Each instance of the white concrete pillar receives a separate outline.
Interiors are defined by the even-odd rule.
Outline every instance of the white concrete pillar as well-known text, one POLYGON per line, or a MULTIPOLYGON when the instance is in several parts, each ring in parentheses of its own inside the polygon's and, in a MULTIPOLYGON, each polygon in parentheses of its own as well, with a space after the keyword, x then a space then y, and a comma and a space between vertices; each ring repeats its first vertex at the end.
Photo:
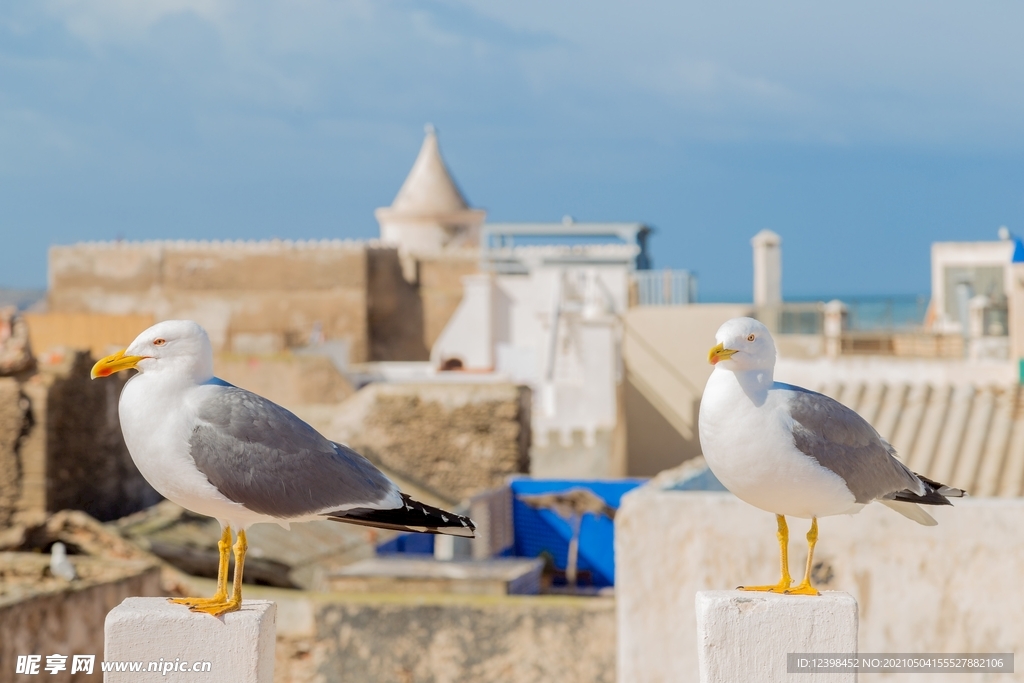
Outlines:
POLYGON ((826 353, 829 358, 838 358, 842 351, 842 335, 847 326, 848 308, 841 300, 832 300, 825 304, 824 311, 823 331, 826 343, 826 353))
MULTIPOLYGON (((858 652, 858 607, 852 595, 842 592, 826 592, 819 596, 791 596, 768 593, 725 590, 697 592, 696 600, 699 670, 701 683, 733 683, 737 681, 757 681, 761 683, 792 681, 795 674, 787 674, 787 655, 791 653, 852 654, 858 652)), ((856 672, 839 673, 805 673, 798 676, 801 683, 851 683, 856 681, 856 672)))
POLYGON ((986 333, 985 324, 985 315, 991 304, 991 300, 986 295, 975 295, 968 301, 968 357, 974 360, 979 359, 983 354, 986 333))
POLYGON ((230 681, 240 683, 273 683, 276 605, 270 601, 246 600, 241 610, 218 617, 192 612, 185 606, 168 603, 166 598, 136 598, 127 599, 108 613, 105 622, 104 664, 116 666, 123 662, 127 670, 137 663, 138 670, 110 671, 103 674, 105 683, 143 683, 172 680, 182 683, 191 682, 230 681))
POLYGON ((782 284, 781 237, 776 233, 768 229, 764 229, 755 235, 751 240, 753 255, 754 305, 760 307, 771 307, 780 305, 782 301, 782 284))

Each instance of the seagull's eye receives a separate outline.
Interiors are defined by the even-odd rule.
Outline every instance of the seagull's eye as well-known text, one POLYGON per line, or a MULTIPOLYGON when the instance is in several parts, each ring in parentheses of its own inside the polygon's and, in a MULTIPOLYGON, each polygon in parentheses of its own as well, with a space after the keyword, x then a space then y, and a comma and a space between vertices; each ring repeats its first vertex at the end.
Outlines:
POLYGON ((151 343, 156 346, 162 346, 166 344, 166 339, 162 338, 157 338, 151 343))
POLYGON ((749 342, 751 342, 755 341, 755 336, 754 334, 750 334, 747 338, 748 343, 749 342))

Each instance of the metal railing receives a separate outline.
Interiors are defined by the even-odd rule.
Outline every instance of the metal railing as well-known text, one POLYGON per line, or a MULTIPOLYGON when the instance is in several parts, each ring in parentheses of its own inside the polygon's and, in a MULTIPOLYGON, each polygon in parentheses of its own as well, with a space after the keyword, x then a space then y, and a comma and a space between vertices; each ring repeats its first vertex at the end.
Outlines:
POLYGON ((685 305, 695 303, 697 299, 697 276, 689 271, 665 269, 666 270, 656 270, 635 271, 632 276, 634 288, 633 305, 644 306, 656 306, 685 305))

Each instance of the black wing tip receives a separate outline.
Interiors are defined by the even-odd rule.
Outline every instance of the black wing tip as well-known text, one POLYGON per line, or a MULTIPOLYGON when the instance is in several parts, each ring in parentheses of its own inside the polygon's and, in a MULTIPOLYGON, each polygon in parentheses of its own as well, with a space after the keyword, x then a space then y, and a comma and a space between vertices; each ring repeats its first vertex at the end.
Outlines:
POLYGON ((380 510, 382 509, 359 508, 333 513, 327 516, 334 521, 344 522, 366 526, 418 533, 438 534, 474 538, 476 527, 470 518, 440 509, 418 501, 403 493, 403 507, 380 510))
POLYGON ((901 491, 894 494, 893 499, 899 501, 910 502, 928 505, 953 505, 949 498, 956 498, 968 495, 966 491, 940 483, 922 475, 914 473, 925 485, 926 493, 921 496, 908 490, 901 491))

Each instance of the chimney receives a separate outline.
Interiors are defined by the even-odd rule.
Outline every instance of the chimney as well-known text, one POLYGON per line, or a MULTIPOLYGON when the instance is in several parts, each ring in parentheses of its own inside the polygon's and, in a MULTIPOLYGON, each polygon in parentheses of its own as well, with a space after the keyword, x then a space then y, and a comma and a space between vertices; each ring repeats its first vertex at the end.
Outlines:
POLYGON ((779 306, 782 302, 781 271, 781 237, 771 230, 765 229, 755 235, 751 240, 753 251, 753 298, 755 306, 760 307, 779 306))

